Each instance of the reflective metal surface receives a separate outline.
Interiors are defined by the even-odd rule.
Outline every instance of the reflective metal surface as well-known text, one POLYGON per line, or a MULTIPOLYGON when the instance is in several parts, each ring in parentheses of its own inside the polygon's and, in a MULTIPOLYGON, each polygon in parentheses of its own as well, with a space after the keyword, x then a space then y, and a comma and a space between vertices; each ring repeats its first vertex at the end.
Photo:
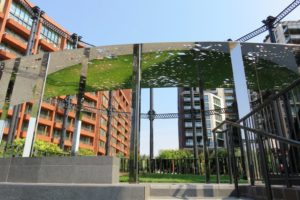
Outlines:
MULTIPOLYGON (((141 85, 143 88, 172 87, 197 87, 199 79, 204 80, 205 89, 225 87, 234 88, 231 60, 229 50, 229 46, 230 42, 206 42, 192 43, 188 43, 163 43, 143 44, 142 65, 142 74, 141 85)), ((242 52, 248 86, 248 88, 255 90, 277 89, 299 77, 298 69, 299 65, 299 52, 300 46, 294 45, 242 43, 242 52)), ((86 91, 94 91, 132 88, 132 67, 133 57, 132 53, 133 45, 117 45, 113 46, 96 47, 91 49, 87 78, 86 91)), ((45 94, 45 98, 62 95, 77 94, 82 60, 84 57, 84 48, 51 53, 51 57, 45 94)), ((17 104, 31 100, 38 94, 35 94, 35 87, 38 82, 40 64, 42 55, 21 57, 21 64, 11 102, 11 106, 17 104)), ((9 60, 4 62, 6 67, 0 83, 0 106, 3 104, 8 85, 9 78, 14 60, 9 60)))

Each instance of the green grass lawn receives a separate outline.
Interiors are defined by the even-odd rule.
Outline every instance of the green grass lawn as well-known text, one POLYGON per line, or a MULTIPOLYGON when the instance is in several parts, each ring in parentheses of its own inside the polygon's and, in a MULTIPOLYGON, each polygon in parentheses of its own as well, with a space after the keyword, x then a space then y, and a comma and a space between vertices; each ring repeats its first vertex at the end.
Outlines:
MULTIPOLYGON (((141 174, 139 177, 139 181, 143 183, 205 183, 205 176, 201 175, 183 174, 141 174)), ((229 183, 229 176, 225 175, 221 175, 221 183, 229 183)), ((119 181, 122 182, 127 182, 130 180, 129 179, 128 175, 121 175, 119 181)), ((211 179, 211 183, 215 183, 216 181, 216 176, 212 174, 211 179)), ((247 180, 241 180, 238 182, 243 183, 247 183, 247 180)))

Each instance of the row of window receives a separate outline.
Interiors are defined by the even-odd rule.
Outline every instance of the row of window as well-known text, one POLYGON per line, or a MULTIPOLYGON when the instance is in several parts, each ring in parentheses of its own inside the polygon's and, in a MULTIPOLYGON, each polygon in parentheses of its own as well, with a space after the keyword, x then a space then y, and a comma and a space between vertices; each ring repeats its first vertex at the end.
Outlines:
POLYGON ((55 45, 53 46, 59 47, 60 42, 60 38, 59 34, 46 27, 43 26, 41 32, 41 38, 43 38, 47 41, 53 44, 55 45))
POLYGON ((10 10, 10 18, 12 18, 25 27, 30 30, 32 26, 33 21, 30 14, 22 5, 18 4, 13 1, 10 10))
MULTIPOLYGON (((32 26, 33 22, 32 16, 31 15, 22 5, 17 3, 13 1, 10 9, 10 13, 9 17, 13 19, 23 26, 27 29, 30 30, 32 26)), ((49 27, 42 26, 40 37, 53 44, 55 45, 53 46, 59 47, 61 39, 60 35, 56 32, 48 28, 49 27)), ((71 42, 69 41, 68 40, 66 47, 66 49, 73 49, 73 46, 71 42)))

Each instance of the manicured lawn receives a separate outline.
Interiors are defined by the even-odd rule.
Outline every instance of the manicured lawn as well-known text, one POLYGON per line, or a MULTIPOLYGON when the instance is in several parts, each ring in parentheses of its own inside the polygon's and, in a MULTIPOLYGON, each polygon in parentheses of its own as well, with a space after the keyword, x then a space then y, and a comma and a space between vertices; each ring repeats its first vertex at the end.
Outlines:
MULTIPOLYGON (((205 176, 201 175, 183 174, 141 174, 139 177, 139 181, 143 183, 205 183, 205 176)), ((229 183, 229 178, 227 175, 223 175, 222 177, 221 175, 221 183, 229 183)), ((129 179, 128 175, 123 175, 121 176, 120 177, 120 182, 127 182, 130 180, 129 179)), ((211 183, 215 183, 216 181, 216 176, 212 174, 211 179, 211 183)), ((238 182, 242 183, 246 183, 247 181, 245 180, 241 180, 238 182)))

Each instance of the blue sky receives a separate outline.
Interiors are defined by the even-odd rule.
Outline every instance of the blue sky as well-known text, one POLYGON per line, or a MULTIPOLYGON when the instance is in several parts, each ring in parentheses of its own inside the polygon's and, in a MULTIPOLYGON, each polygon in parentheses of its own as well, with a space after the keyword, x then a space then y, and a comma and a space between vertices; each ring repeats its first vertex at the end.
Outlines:
MULTIPOLYGON (((37 5, 47 13, 52 18, 72 33, 75 32, 84 37, 83 40, 96 45, 125 44, 134 43, 157 42, 200 41, 225 41, 230 38, 236 39, 253 30, 261 26, 261 21, 271 14, 275 16, 283 9, 290 4, 293 0, 253 0, 249 1, 233 0, 220 0, 216 1, 206 0, 117 0, 87 0, 83 1, 65 0, 31 0, 31 2, 37 5)), ((177 148, 178 146, 177 120, 155 120, 155 152, 157 153, 160 149, 177 148)), ((177 96, 176 89, 155 89, 155 109, 157 113, 170 112, 177 112, 177 96)), ((141 137, 141 154, 149 154, 149 125, 147 120, 142 120, 141 137)), ((147 112, 149 108, 148 94, 148 90, 142 90, 142 112, 147 112)), ((300 7, 284 19, 286 20, 300 20, 300 7)), ((262 42, 265 34, 252 40, 252 42, 262 42)))

